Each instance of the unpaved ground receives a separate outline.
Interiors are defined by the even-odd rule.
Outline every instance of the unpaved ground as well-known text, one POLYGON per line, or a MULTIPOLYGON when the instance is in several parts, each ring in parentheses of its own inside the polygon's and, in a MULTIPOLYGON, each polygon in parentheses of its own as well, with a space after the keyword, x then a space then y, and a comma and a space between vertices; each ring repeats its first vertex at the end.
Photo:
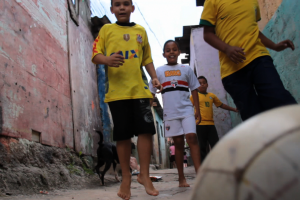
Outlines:
MULTIPOLYGON (((116 183, 114 177, 111 175, 107 175, 105 181, 107 186, 101 186, 99 179, 97 180, 94 175, 90 182, 82 185, 89 186, 88 189, 76 190, 59 190, 49 191, 48 195, 39 194, 38 192, 34 195, 24 196, 22 195, 6 197, 0 197, 0 199, 9 200, 71 200, 73 199, 78 200, 116 200, 121 199, 117 195, 120 183, 116 183)), ((163 180, 160 182, 155 182, 154 185, 160 192, 159 196, 155 197, 147 195, 144 190, 143 186, 137 183, 136 176, 133 176, 132 187, 131 186, 132 198, 130 199, 137 200, 153 200, 158 199, 187 200, 193 188, 195 176, 194 167, 189 167, 184 169, 188 183, 192 186, 189 188, 178 188, 178 178, 176 169, 169 169, 165 170, 151 171, 151 175, 158 176, 162 176, 163 180)))

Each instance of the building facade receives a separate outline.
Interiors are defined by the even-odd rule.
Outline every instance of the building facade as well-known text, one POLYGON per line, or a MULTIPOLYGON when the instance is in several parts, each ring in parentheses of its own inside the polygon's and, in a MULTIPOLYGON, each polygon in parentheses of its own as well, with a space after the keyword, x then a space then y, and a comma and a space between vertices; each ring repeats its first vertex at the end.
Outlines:
POLYGON ((0 71, 1 78, 0 83, 1 87, 0 94, 0 137, 7 137, 22 138, 39 142, 45 145, 60 147, 68 147, 88 155, 96 155, 96 150, 99 137, 94 130, 102 130, 97 83, 96 67, 91 61, 93 38, 91 31, 91 20, 90 1, 55 0, 2 0, 0 4, 1 9, 0 22, 0 71))

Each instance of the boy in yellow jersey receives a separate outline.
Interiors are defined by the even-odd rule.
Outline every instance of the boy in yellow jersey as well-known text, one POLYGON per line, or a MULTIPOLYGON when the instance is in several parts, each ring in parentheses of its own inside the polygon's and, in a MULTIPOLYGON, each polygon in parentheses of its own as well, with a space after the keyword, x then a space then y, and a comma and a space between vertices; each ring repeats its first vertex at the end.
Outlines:
MULTIPOLYGON (((207 93, 208 84, 207 79, 203 76, 199 76, 198 79, 200 86, 198 89, 199 106, 201 114, 201 121, 198 125, 197 123, 196 129, 198 140, 200 147, 201 159, 201 163, 203 162, 207 154, 208 154, 207 149, 207 147, 208 143, 212 149, 218 141, 219 139, 216 128, 215 127, 213 117, 213 109, 212 104, 215 104, 216 107, 219 107, 223 109, 235 112, 238 112, 238 110, 227 105, 222 103, 215 94, 211 93, 207 93)), ((194 105, 193 99, 191 95, 190 99, 194 105)))
POLYGON ((101 29, 94 43, 92 61, 96 64, 102 64, 106 65, 106 76, 107 80, 105 100, 109 105, 113 120, 114 125, 113 136, 114 140, 117 141, 117 150, 122 172, 122 182, 118 194, 122 199, 130 199, 131 194, 130 190, 131 180, 130 167, 131 139, 134 135, 138 136, 138 142, 137 146, 140 163, 140 173, 138 177, 138 182, 144 185, 146 192, 150 195, 156 196, 160 193, 154 187, 149 176, 149 167, 152 148, 152 135, 155 134, 155 129, 150 104, 150 99, 152 99, 152 95, 149 89, 148 82, 142 68, 144 65, 151 78, 153 86, 161 90, 161 85, 158 81, 151 56, 151 51, 146 32, 143 27, 130 21, 130 16, 135 8, 132 3, 132 0, 111 0, 111 12, 117 17, 117 23, 104 25, 101 29))
POLYGON ((257 23, 260 19, 260 10, 257 0, 205 0, 204 9, 201 18, 200 24, 204 26, 204 40, 209 44, 219 50, 219 56, 221 67, 221 77, 225 89, 231 96, 241 114, 242 119, 245 120, 258 113, 280 106, 297 103, 293 97, 284 87, 268 51, 266 47, 277 51, 281 51, 287 48, 294 50, 294 44, 288 39, 276 44, 264 36, 259 30, 257 23))

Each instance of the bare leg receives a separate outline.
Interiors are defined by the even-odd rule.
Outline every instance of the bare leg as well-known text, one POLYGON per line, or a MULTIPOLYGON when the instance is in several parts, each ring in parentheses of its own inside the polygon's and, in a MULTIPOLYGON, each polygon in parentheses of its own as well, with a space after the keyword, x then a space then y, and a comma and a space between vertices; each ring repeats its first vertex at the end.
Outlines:
POLYGON ((117 151, 121 167, 122 171, 122 181, 118 194, 119 197, 126 200, 129 200, 131 196, 130 188, 131 184, 130 162, 131 146, 131 140, 129 139, 130 140, 118 141, 117 142, 117 151))
POLYGON ((184 143, 184 135, 179 136, 173 137, 174 142, 175 146, 175 159, 178 172, 179 180, 179 187, 188 187, 190 186, 186 181, 183 170, 183 161, 184 143))
POLYGON ((200 148, 198 144, 197 135, 193 133, 188 133, 190 134, 186 134, 186 139, 191 151, 192 160, 193 160, 196 173, 197 173, 199 168, 201 164, 200 153, 200 148))
POLYGON ((137 179, 140 184, 144 185, 146 192, 150 195, 157 196, 159 193, 154 187, 152 182, 150 178, 149 172, 149 168, 151 156, 152 148, 152 135, 150 134, 140 134, 138 137, 138 141, 137 145, 139 157, 140 165, 140 174, 139 174, 137 179))

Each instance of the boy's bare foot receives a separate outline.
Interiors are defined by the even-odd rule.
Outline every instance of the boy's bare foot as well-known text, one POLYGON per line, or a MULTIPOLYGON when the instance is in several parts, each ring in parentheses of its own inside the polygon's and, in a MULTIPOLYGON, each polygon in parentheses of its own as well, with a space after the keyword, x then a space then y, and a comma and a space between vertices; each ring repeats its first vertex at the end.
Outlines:
POLYGON ((181 179, 179 179, 179 187, 190 187, 189 183, 188 185, 185 178, 181 179))
POLYGON ((139 174, 137 178, 137 180, 142 186, 143 184, 147 193, 148 194, 153 196, 157 196, 159 194, 159 190, 158 192, 154 187, 152 182, 149 176, 145 176, 141 174, 139 174))
POLYGON ((119 191, 117 195, 121 198, 127 200, 129 200, 131 196, 130 185, 131 187, 131 175, 127 176, 123 176, 122 178, 122 181, 119 191))

